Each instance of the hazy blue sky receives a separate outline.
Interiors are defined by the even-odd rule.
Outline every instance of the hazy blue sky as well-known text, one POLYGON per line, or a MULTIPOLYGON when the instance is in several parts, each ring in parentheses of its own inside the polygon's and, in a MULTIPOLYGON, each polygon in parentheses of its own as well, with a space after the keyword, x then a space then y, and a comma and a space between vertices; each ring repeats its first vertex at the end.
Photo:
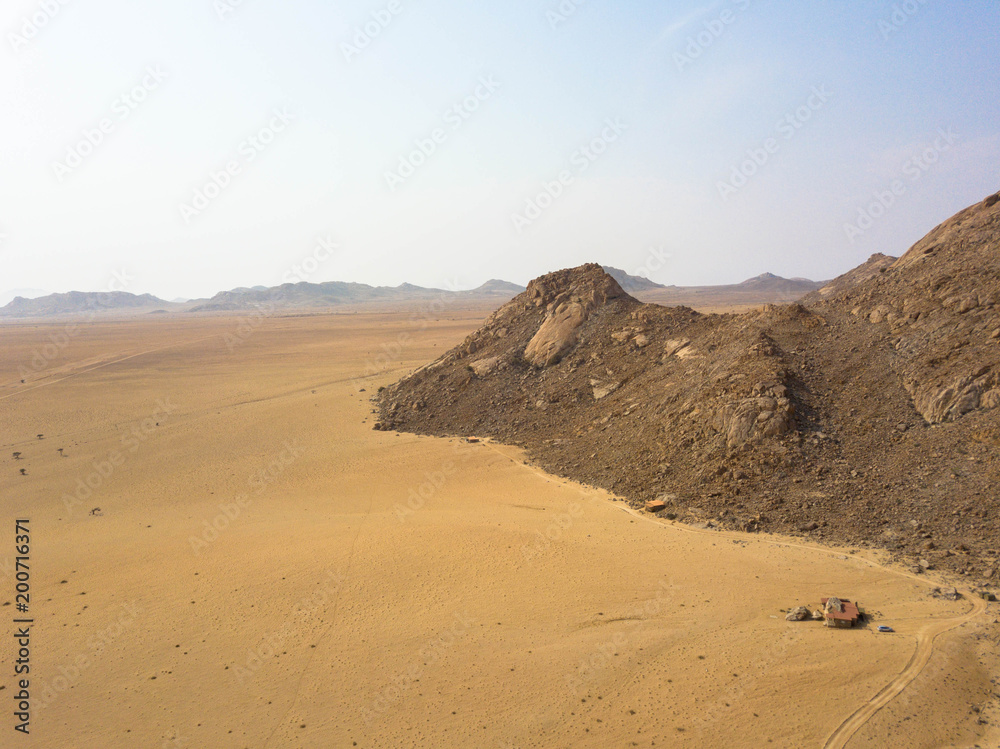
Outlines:
POLYGON ((938 222, 1000 188, 1000 7, 996 0, 883 2, 724 0, 713 2, 459 2, 455 1, 177 0, 160 3, 84 0, 9 0, 0 14, 0 289, 101 290, 124 270, 129 291, 190 298, 241 285, 280 283, 283 278, 472 287, 494 276, 523 283, 544 272, 594 259, 671 284, 729 283, 768 270, 786 276, 833 277, 878 251, 899 255, 938 222), (317 246, 323 236, 339 245, 332 254, 317 246))

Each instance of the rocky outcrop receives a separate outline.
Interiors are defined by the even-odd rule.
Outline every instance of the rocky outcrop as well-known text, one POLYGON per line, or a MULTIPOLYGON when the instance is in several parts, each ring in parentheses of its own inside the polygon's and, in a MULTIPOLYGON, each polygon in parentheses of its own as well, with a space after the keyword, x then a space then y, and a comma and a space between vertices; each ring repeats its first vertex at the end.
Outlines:
POLYGON ((998 342, 1000 335, 1000 202, 992 196, 938 226, 890 266, 879 260, 877 273, 870 275, 866 283, 849 287, 831 300, 869 323, 880 327, 884 336, 892 339, 896 354, 892 363, 919 414, 931 425, 954 421, 977 410, 995 408, 1000 402, 997 376, 993 371, 1000 362, 998 342))
POLYGON ((596 265, 585 265, 575 272, 551 274, 530 283, 526 293, 529 300, 537 307, 545 305, 546 316, 538 330, 526 346, 524 357, 527 362, 537 367, 548 367, 558 362, 577 343, 577 331, 594 310, 612 300, 624 296, 624 292, 615 280, 596 265))
POLYGON ((939 598, 945 600, 954 601, 958 600, 961 596, 957 589, 952 586, 945 586, 941 587, 936 587, 931 591, 931 595, 936 598, 939 598))
POLYGON ((805 296, 799 303, 807 304, 823 300, 829 297, 844 293, 887 271, 898 258, 880 253, 876 253, 861 265, 827 283, 817 290, 805 296))
POLYGON ((684 307, 664 307, 635 300, 595 264, 541 276, 452 351, 381 392, 377 399, 381 427, 440 435, 479 434, 521 446, 545 469, 609 490, 637 506, 665 496, 666 514, 713 527, 805 533, 813 538, 886 547, 920 570, 919 560, 996 585, 1000 510, 994 487, 1000 483, 1000 219, 1000 201, 987 200, 944 223, 897 261, 880 256, 809 304, 772 305, 744 314, 705 315, 684 307))

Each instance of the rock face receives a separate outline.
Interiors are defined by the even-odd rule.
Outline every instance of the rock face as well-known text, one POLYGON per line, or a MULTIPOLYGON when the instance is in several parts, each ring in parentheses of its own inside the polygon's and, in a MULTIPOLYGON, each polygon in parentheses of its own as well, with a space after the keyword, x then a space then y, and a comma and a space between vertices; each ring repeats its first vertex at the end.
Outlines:
POLYGON ((866 262, 822 286, 817 290, 801 299, 799 303, 806 304, 813 303, 835 295, 844 293, 878 275, 887 271, 898 258, 879 253, 875 253, 866 262))
POLYGON ((991 197, 945 222, 898 260, 881 256, 824 288, 804 304, 772 305, 744 314, 704 315, 687 308, 640 304, 595 264, 541 276, 449 353, 381 391, 376 399, 382 428, 440 435, 478 434, 525 447, 533 460, 552 472, 613 491, 636 506, 665 495, 669 514, 731 528, 805 533, 815 538, 881 546, 906 557, 912 567, 922 558, 936 569, 957 570, 996 586, 1000 509, 994 489, 1000 480, 1000 201, 991 197))
POLYGON ((879 327, 882 335, 893 340, 896 355, 893 367, 913 401, 914 406, 928 423, 937 424, 956 420, 975 410, 1000 406, 997 338, 1000 338, 1000 316, 996 307, 1000 299, 1000 246, 1000 203, 991 197, 979 204, 966 209, 937 227, 899 259, 875 273, 867 281, 831 298, 841 307, 849 306, 855 315, 879 327))
POLYGON ((625 295, 618 283, 599 266, 585 265, 575 271, 567 271, 551 274, 531 282, 526 292, 530 301, 538 307, 545 305, 546 316, 538 330, 529 342, 524 353, 525 360, 537 367, 548 367, 558 362, 577 342, 577 331, 594 310, 604 305, 610 300, 620 298, 625 295))

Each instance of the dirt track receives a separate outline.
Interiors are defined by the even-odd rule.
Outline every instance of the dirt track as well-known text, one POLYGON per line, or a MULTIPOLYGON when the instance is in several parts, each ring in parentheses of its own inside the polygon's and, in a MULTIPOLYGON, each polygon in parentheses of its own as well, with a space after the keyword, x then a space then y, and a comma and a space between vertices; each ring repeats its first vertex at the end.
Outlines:
MULTIPOLYGON (((963 615, 942 620, 930 617, 916 635, 916 647, 905 668, 873 697, 853 713, 838 727, 824 744, 824 749, 844 749, 858 731, 880 710, 901 694, 920 674, 933 654, 935 640, 940 635, 981 617, 985 620, 987 603, 967 589, 961 593, 972 603, 970 610, 963 615)), ((641 521, 682 532, 734 539, 742 538, 742 534, 696 528, 678 523, 668 523, 623 504, 618 508, 641 521)), ((914 580, 929 587, 934 586, 934 581, 905 572, 896 565, 885 565, 869 558, 860 557, 868 565, 898 576, 914 580)), ((769 538, 766 542, 780 547, 802 549, 828 556, 840 555, 839 551, 817 546, 769 538)), ((508 456, 509 448, 505 450, 487 442, 494 450, 508 456)), ((532 467, 533 472, 543 476, 548 475, 532 467)), ((572 482, 555 479, 568 485, 572 482)))

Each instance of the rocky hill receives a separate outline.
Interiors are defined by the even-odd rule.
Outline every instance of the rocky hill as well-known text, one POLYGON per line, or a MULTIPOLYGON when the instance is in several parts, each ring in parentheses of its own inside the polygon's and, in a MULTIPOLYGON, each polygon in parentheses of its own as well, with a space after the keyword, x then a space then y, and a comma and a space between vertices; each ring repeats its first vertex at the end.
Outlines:
POLYGON ((553 472, 609 489, 636 505, 659 496, 678 519, 742 529, 800 533, 831 541, 888 548, 917 570, 940 566, 971 577, 977 584, 996 585, 1000 539, 1000 504, 994 496, 1000 477, 1000 270, 1000 205, 995 195, 948 220, 891 265, 880 259, 807 305, 770 306, 747 314, 704 315, 687 308, 643 304, 626 293, 599 265, 587 265, 542 276, 458 347, 378 394, 379 428, 440 435, 483 435, 525 447, 534 461, 553 472))
POLYGON ((30 299, 18 296, 6 305, 0 308, 0 317, 37 317, 62 316, 122 312, 147 312, 155 309, 170 308, 176 306, 149 294, 137 295, 122 291, 104 292, 84 292, 72 291, 65 293, 58 293, 30 299))
POLYGON ((798 297, 815 290, 823 285, 823 282, 817 282, 803 278, 786 278, 770 273, 764 273, 758 276, 748 279, 736 285, 746 290, 763 290, 775 293, 798 297))

